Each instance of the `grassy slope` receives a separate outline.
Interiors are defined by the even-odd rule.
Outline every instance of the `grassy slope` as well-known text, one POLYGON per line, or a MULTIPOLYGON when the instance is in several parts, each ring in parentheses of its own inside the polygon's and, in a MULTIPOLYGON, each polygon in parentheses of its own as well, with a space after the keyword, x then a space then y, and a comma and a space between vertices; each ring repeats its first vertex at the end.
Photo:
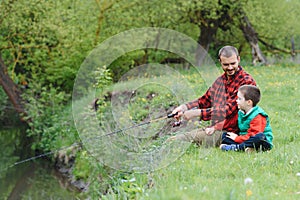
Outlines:
POLYGON ((218 149, 207 149, 197 148, 192 146, 182 157, 167 167, 155 172, 151 175, 153 179, 154 185, 151 189, 139 195, 137 199, 300 199, 300 177, 296 174, 300 172, 299 156, 300 158, 299 146, 300 142, 298 138, 300 134, 298 119, 300 114, 299 93, 299 78, 300 73, 299 66, 270 66, 268 67, 245 67, 246 70, 253 75, 262 91, 262 100, 260 104, 268 113, 271 118, 271 123, 275 137, 274 142, 275 148, 270 152, 249 154, 233 152, 223 152, 218 149), (245 184, 245 178, 252 178, 253 183, 245 184))

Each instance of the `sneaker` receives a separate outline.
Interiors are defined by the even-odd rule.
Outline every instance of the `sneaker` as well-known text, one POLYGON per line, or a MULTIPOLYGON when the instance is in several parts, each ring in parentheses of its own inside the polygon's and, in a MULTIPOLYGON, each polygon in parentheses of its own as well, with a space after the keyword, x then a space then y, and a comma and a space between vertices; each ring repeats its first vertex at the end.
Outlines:
POLYGON ((229 145, 225 144, 221 144, 220 147, 221 150, 226 151, 237 151, 238 150, 236 145, 235 144, 229 145))
POLYGON ((247 147, 245 150, 246 153, 252 153, 256 150, 253 148, 247 147))

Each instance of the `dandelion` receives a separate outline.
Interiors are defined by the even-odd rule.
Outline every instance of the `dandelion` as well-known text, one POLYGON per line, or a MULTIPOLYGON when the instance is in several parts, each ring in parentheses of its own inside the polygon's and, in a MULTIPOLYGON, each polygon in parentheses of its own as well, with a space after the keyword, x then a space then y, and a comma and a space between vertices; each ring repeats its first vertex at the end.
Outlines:
POLYGON ((254 193, 252 191, 248 189, 246 192, 246 196, 248 197, 252 195, 254 193))
POLYGON ((250 177, 246 177, 248 178, 245 178, 244 183, 245 185, 250 184, 254 183, 253 182, 253 178, 252 180, 250 177))
POLYGON ((300 172, 299 172, 295 174, 297 175, 296 176, 300 177, 300 172))

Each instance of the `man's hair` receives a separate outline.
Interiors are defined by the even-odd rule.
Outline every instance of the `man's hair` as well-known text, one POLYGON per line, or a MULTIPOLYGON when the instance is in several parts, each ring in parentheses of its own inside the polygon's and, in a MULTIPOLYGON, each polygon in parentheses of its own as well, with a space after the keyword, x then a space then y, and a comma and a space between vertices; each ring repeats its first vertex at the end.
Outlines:
POLYGON ((237 57, 239 56, 239 52, 238 51, 235 47, 231 46, 226 46, 222 47, 219 51, 218 56, 219 60, 221 56, 225 57, 227 58, 233 56, 231 55, 236 55, 237 57))
POLYGON ((239 90, 244 96, 245 100, 251 100, 253 103, 253 107, 256 106, 259 101, 260 101, 261 95, 259 88, 253 85, 244 85, 240 87, 239 90))

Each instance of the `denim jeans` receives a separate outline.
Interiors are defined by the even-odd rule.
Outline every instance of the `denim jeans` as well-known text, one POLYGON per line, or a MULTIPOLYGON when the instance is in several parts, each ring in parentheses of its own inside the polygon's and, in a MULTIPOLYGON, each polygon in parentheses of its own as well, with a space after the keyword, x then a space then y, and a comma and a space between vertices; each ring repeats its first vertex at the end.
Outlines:
POLYGON ((266 139, 266 137, 263 133, 259 133, 254 136, 252 136, 247 140, 242 143, 239 144, 235 142, 231 139, 227 137, 226 136, 227 133, 225 131, 222 135, 222 144, 230 144, 228 145, 234 144, 236 145, 238 150, 244 150, 248 147, 250 148, 254 148, 257 150, 259 150, 266 151, 271 149, 271 146, 266 139))

